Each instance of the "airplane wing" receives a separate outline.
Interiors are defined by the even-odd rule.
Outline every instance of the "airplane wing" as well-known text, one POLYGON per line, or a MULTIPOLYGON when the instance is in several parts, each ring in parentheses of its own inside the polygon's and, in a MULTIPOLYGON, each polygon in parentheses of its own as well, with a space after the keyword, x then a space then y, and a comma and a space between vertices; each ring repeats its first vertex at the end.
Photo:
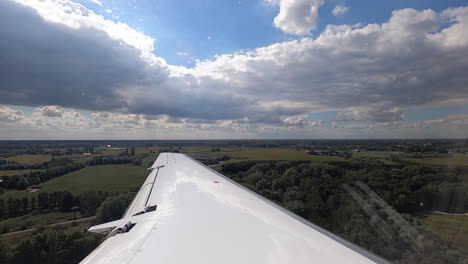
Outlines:
POLYGON ((81 263, 162 263, 166 264, 183 263, 218 264, 223 263, 259 263, 387 263, 386 261, 340 238, 275 204, 227 178, 185 155, 176 153, 161 153, 153 165, 151 172, 121 220, 91 227, 89 231, 108 235, 107 239, 85 259, 81 263))

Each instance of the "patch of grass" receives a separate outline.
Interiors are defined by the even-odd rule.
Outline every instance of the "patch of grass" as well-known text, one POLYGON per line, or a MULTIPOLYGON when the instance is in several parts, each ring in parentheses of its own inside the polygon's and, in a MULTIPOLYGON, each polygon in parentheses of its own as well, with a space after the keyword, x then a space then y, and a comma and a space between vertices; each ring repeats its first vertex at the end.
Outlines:
POLYGON ((463 253, 465 257, 468 257, 468 215, 439 215, 429 214, 422 216, 419 220, 422 224, 431 230, 439 236, 443 240, 448 242, 450 246, 455 248, 459 250, 463 253))
POLYGON ((216 171, 221 172, 222 164, 215 164, 217 165, 213 165, 209 166, 210 168, 216 171))
POLYGON ((24 170, 0 170, 0 176, 9 176, 20 175, 28 173, 34 171, 41 171, 39 170, 31 170, 28 169, 24 170))
MULTIPOLYGON (((75 213, 71 212, 63 213, 65 212, 51 212, 43 214, 40 213, 35 215, 31 214, 13 218, 9 218, 0 222, 0 226, 8 226, 10 232, 16 231, 24 229, 34 228, 40 226, 47 225, 55 223, 74 219, 73 218, 74 214, 75 213)), ((81 217, 80 213, 76 213, 76 218, 81 217)))
POLYGON ((50 180, 43 183, 39 184, 40 190, 34 193, 15 190, 7 190, 4 194, 0 195, 0 199, 29 197, 36 196, 39 192, 69 191, 76 195, 89 191, 126 192, 133 189, 139 189, 150 172, 146 168, 125 164, 112 164, 110 165, 103 165, 87 167, 50 180))
POLYGON ((149 164, 153 163, 155 161, 159 154, 153 154, 155 155, 150 155, 146 157, 142 160, 142 164, 140 164, 144 167, 149 167, 149 164))
POLYGON ((368 151, 370 152, 362 152, 356 153, 352 156, 357 157, 362 157, 379 158, 383 158, 381 159, 390 158, 390 157, 395 154, 392 152, 372 151, 368 151))
POLYGON ((158 153, 159 151, 159 147, 138 147, 136 148, 135 149, 135 154, 142 154, 149 153, 151 151, 158 153))
POLYGON ((362 152, 353 154, 353 157, 358 158, 360 157, 365 158, 373 158, 383 162, 384 164, 391 165, 397 164, 397 163, 391 160, 391 157, 396 154, 394 152, 382 151, 371 151, 367 152, 362 152))
POLYGON ((131 189, 140 188, 149 173, 149 171, 144 168, 126 164, 114 164, 110 165, 91 166, 45 182, 39 185, 42 189, 39 191, 47 192, 61 190, 66 190, 75 194, 90 191, 102 191, 125 192, 131 189))
POLYGON ((14 161, 19 163, 24 164, 30 165, 43 163, 44 162, 49 161, 53 158, 52 157, 51 155, 32 155, 24 154, 26 155, 21 155, 8 158, 6 160, 14 161))
POLYGON ((333 156, 327 156, 311 155, 304 151, 291 150, 284 148, 237 148, 235 149, 223 149, 219 152, 212 152, 215 154, 223 154, 227 155, 232 158, 236 159, 253 160, 306 160, 323 161, 327 161, 344 160, 344 158, 333 156))
POLYGON ((85 163, 93 158, 94 157, 88 156, 83 156, 81 157, 74 157, 69 159, 73 160, 76 163, 85 163))
POLYGON ((406 161, 427 165, 436 165, 457 166, 461 166, 468 165, 468 155, 464 154, 456 154, 451 157, 440 157, 412 158, 403 158, 400 160, 406 161))
MULTIPOLYGON (((75 223, 76 224, 70 223, 70 224, 51 227, 46 227, 45 230, 60 230, 67 234, 70 234, 77 231, 80 232, 84 232, 92 226, 93 221, 85 221, 79 222, 79 218, 75 223)), ((3 241, 12 247, 14 247, 26 239, 29 239, 34 233, 38 232, 38 230, 30 232, 25 232, 17 233, 13 235, 9 235, 4 237, 0 235, 0 241, 3 241)), ((67 219, 57 219, 58 223, 59 222, 67 221, 67 219)), ((45 226, 38 225, 33 228, 40 228, 45 226)))

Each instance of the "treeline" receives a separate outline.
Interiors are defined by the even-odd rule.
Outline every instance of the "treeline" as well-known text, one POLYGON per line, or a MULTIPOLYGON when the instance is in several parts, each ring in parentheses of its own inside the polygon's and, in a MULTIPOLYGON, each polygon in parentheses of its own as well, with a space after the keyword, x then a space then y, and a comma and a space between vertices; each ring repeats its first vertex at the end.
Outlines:
POLYGON ((2 165, 11 164, 15 164, 15 162, 14 161, 2 159, 1 161, 0 159, 0 167, 2 165))
MULTIPOLYGON (((141 166, 142 159, 149 154, 132 157, 124 155, 125 156, 116 156, 94 157, 85 163, 75 163, 70 159, 53 159, 49 162, 45 162, 39 165, 10 164, 13 166, 21 166, 15 169, 46 169, 42 171, 35 171, 23 174, 11 176, 2 176, 0 184, 0 195, 2 192, 1 188, 8 189, 16 189, 23 190, 32 185, 36 185, 40 183, 66 174, 83 168, 87 165, 88 166, 111 164, 128 164, 130 163, 137 166, 141 166)), ((5 166, 11 166, 9 165, 2 165, 5 166)))
POLYGON ((132 201, 135 193, 125 193, 127 194, 122 194, 114 196, 107 197, 97 210, 96 213, 96 221, 99 223, 103 223, 113 221, 121 218, 132 201))
POLYGON ((22 190, 27 188, 27 187, 32 185, 36 185, 40 183, 66 174, 83 168, 86 166, 83 164, 69 164, 65 165, 56 167, 42 171, 35 171, 31 172, 21 175, 17 175, 9 177, 10 176, 3 176, 0 186, 6 189, 18 189, 22 190))
POLYGON ((50 161, 46 161, 42 163, 38 164, 25 164, 17 163, 12 161, 4 160, 0 160, 0 165, 0 170, 15 170, 36 169, 48 169, 69 164, 74 163, 72 159, 64 158, 56 159, 54 156, 50 161), (3 162, 5 164, 1 165, 3 162))
POLYGON ((124 164, 131 163, 132 161, 131 157, 127 156, 120 156, 116 157, 110 156, 104 156, 106 157, 97 156, 99 157, 95 157, 89 160, 87 163, 88 166, 102 165, 109 164, 124 164))
MULTIPOLYGON (((115 220, 121 217, 134 197, 135 193, 129 193, 121 194, 105 192, 88 192, 78 195, 74 195, 67 191, 59 191, 57 192, 40 192, 37 196, 31 197, 0 199, 0 221, 6 219, 31 214, 49 213, 55 211, 66 212, 75 211, 80 212, 82 217, 92 216, 97 215, 97 222, 106 222, 115 220)), ((12 231, 9 226, 0 225, 0 233, 4 233, 12 231)), ((21 229, 25 229, 29 226, 22 226, 21 229)))
POLYGON ((78 263, 90 253, 101 243, 104 238, 100 235, 83 232, 75 232, 71 234, 67 234, 61 231, 45 231, 47 232, 38 233, 20 243, 14 248, 7 244, 0 241, 0 263, 5 264, 41 264, 45 263, 62 264, 71 264, 78 263))
POLYGON ((399 240, 398 235, 394 238, 396 242, 390 244, 383 239, 386 234, 381 229, 369 225, 371 219, 366 215, 362 209, 343 188, 342 184, 363 181, 384 200, 401 213, 415 213, 420 211, 437 209, 449 211, 468 210, 468 186, 461 183, 462 170, 450 170, 438 167, 418 166, 390 166, 373 159, 353 159, 348 161, 319 163, 300 161, 278 162, 259 162, 251 161, 227 164, 222 165, 222 173, 267 198, 310 221, 328 229, 367 249, 392 261, 408 262, 453 263, 459 263, 460 255, 456 253, 450 253, 448 247, 429 232, 419 227, 420 232, 431 238, 430 243, 424 248, 427 252, 420 256, 416 254, 410 254, 410 246, 399 240))

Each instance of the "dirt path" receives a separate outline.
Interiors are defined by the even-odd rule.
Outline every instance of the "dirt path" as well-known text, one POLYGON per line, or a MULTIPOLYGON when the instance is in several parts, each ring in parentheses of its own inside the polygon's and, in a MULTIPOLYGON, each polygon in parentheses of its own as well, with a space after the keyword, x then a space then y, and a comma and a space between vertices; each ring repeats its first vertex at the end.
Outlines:
POLYGON ((449 213, 438 211, 433 211, 430 213, 441 215, 455 215, 464 216, 468 216, 468 212, 464 213, 449 213))
MULTIPOLYGON (((90 222, 95 219, 95 216, 91 216, 93 217, 82 218, 78 218, 80 219, 66 221, 52 224, 48 225, 49 229, 51 227, 58 227, 70 224, 74 223, 72 222, 79 223, 90 222)), ((6 233, 1 235, 0 237, 3 238, 24 234, 32 232, 36 230, 36 228, 32 228, 24 230, 23 230, 6 233)))

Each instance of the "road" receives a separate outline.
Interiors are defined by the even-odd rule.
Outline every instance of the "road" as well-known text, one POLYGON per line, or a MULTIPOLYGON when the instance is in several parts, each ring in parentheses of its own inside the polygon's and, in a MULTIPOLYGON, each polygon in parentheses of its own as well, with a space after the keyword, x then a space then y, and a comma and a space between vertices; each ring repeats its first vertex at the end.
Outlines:
MULTIPOLYGON (((95 215, 91 217, 83 218, 61 222, 48 225, 49 229, 51 227, 58 227, 63 226, 68 224, 72 224, 73 222, 78 223, 90 222, 94 220, 95 219, 95 215)), ((0 237, 3 238, 32 232, 36 230, 36 228, 32 228, 28 229, 17 231, 6 233, 1 235, 0 237)))

